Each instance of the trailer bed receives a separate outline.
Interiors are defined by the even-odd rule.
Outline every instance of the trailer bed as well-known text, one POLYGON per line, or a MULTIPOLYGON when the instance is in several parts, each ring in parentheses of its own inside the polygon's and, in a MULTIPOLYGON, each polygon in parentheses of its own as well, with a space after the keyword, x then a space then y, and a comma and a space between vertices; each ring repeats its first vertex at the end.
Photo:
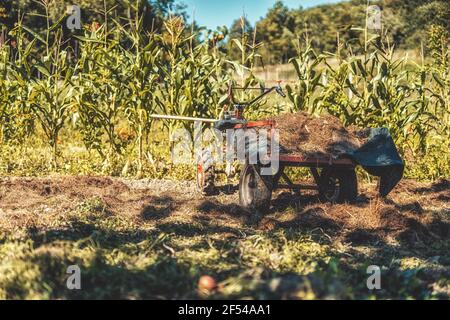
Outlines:
MULTIPOLYGON (((332 167, 353 168, 357 165, 349 158, 343 157, 336 157, 336 155, 329 154, 309 156, 294 154, 290 154, 280 153, 279 158, 280 166, 285 167, 298 167, 317 168, 332 167)), ((240 129, 269 128, 270 131, 276 128, 277 122, 274 120, 263 120, 261 121, 252 121, 245 124, 239 124, 233 127, 236 129, 240 129)), ((269 158, 264 160, 270 160, 269 158)))

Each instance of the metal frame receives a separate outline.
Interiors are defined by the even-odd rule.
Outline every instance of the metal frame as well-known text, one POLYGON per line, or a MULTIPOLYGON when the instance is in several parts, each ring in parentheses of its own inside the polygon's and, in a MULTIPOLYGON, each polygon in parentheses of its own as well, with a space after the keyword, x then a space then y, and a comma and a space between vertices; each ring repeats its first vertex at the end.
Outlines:
MULTIPOLYGON (((280 154, 279 161, 280 166, 278 172, 274 177, 274 181, 273 190, 282 189, 289 189, 294 191, 307 190, 319 190, 320 180, 320 176, 318 169, 334 167, 351 169, 356 167, 356 165, 350 158, 335 158, 330 155, 324 156, 320 158, 316 157, 308 157, 296 155, 292 155, 280 154), (302 167, 309 168, 314 179, 315 184, 294 184, 284 171, 284 169, 288 167, 302 167), (282 178, 286 184, 281 184, 279 183, 282 178)), ((276 129, 277 123, 275 120, 263 120, 261 121, 251 121, 245 124, 237 124, 233 129, 261 128, 270 127, 270 134, 272 134, 272 130, 276 129)))

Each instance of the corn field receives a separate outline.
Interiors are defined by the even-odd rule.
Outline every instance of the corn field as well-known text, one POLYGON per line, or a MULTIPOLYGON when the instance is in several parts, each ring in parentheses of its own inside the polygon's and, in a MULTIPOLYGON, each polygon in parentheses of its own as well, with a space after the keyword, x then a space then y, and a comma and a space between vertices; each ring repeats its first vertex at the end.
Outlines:
MULTIPOLYGON (((7 41, 0 48, 0 173, 35 175, 43 172, 100 173, 137 176, 167 174, 175 170, 165 155, 169 142, 169 133, 182 124, 171 121, 154 121, 148 116, 155 114, 216 118, 227 104, 227 85, 235 80, 245 87, 262 82, 251 73, 259 59, 258 50, 263 44, 253 43, 249 46, 244 29, 242 42, 234 38, 234 49, 242 53, 242 61, 231 61, 220 49, 221 33, 209 33, 201 37, 185 25, 181 17, 167 18, 161 32, 143 30, 142 19, 137 15, 125 22, 112 19, 114 27, 107 23, 84 26, 83 35, 72 36, 69 42, 60 30, 63 19, 48 27, 45 34, 38 34, 20 21, 9 33, 16 41, 7 41)), ((433 179, 450 176, 450 74, 448 41, 437 27, 429 32, 433 55, 419 62, 403 58, 394 58, 394 48, 383 43, 381 35, 375 35, 358 46, 364 48, 364 55, 354 55, 348 46, 335 53, 316 53, 306 42, 298 46, 298 56, 291 61, 299 78, 294 83, 286 86, 289 100, 267 100, 257 109, 248 111, 248 118, 258 118, 285 112, 306 111, 317 115, 327 113, 337 116, 348 126, 389 128, 407 162, 408 176, 423 179, 433 179)), ((131 10, 139 13, 139 8, 131 6, 131 10)))

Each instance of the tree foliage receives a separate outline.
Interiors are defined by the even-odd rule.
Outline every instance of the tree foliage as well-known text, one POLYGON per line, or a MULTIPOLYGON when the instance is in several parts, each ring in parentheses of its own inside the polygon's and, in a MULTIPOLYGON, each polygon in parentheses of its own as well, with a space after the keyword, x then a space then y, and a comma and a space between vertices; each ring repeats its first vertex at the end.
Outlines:
MULTIPOLYGON (((76 4, 81 7, 83 23, 89 24, 95 21, 103 21, 106 10, 113 18, 120 19, 124 17, 129 18, 137 14, 143 17, 144 26, 148 29, 161 27, 163 23, 163 18, 167 16, 170 12, 182 13, 183 6, 174 2, 176 0, 101 0, 97 1, 87 0, 77 0, 76 4), (140 8, 138 13, 129 10, 131 4, 136 5, 140 8)), ((0 6, 0 24, 4 24, 11 28, 18 18, 23 15, 25 24, 32 26, 34 30, 38 32, 44 30, 46 26, 45 22, 42 18, 42 4, 48 4, 50 20, 54 24, 66 11, 68 5, 73 5, 74 1, 66 0, 4 0, 0 6), (7 17, 2 18, 2 7, 5 9, 7 17)))
MULTIPOLYGON (((364 0, 352 0, 334 4, 322 5, 306 9, 300 8, 290 9, 284 5, 282 1, 278 1, 256 25, 258 41, 264 44, 263 56, 268 63, 285 63, 298 52, 298 47, 305 43, 312 43, 313 48, 321 51, 336 52, 338 43, 344 46, 348 46, 357 42, 364 43, 363 35, 357 30, 365 27, 366 19, 366 11, 368 2, 364 0)), ((450 33, 450 2, 446 0, 414 0, 410 1, 398 0, 376 0, 368 3, 372 5, 376 5, 380 7, 382 15, 382 33, 385 39, 397 47, 407 48, 417 48, 427 43, 427 30, 433 25, 437 25, 450 33)))

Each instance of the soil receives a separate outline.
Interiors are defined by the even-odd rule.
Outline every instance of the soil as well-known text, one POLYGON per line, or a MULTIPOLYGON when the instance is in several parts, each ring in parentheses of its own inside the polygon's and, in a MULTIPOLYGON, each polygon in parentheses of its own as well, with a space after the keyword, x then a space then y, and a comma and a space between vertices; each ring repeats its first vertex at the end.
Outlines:
POLYGON ((299 112, 292 114, 285 114, 275 118, 279 132, 281 153, 286 154, 293 154, 314 157, 321 157, 332 154, 336 155, 358 149, 364 142, 364 133, 357 128, 353 127, 346 129, 338 118, 331 116, 315 117, 303 112, 299 112))
POLYGON ((100 199, 105 206, 104 211, 111 215, 119 215, 136 223, 151 224, 157 227, 169 221, 173 221, 185 223, 194 221, 204 223, 206 228, 212 224, 216 226, 221 225, 225 238, 239 236, 227 233, 228 228, 268 231, 280 229, 296 229, 312 232, 319 232, 331 240, 354 244, 403 242, 416 245, 424 245, 438 239, 448 239, 450 235, 450 181, 442 180, 435 183, 421 183, 410 180, 403 180, 387 200, 377 199, 376 184, 361 185, 357 204, 334 205, 321 203, 315 193, 305 193, 300 196, 286 192, 274 194, 270 213, 264 217, 243 211, 238 205, 237 195, 232 188, 222 188, 222 192, 216 197, 204 198, 196 193, 194 183, 159 180, 128 180, 105 177, 51 177, 47 178, 0 178, 0 234, 32 229, 41 230, 51 229, 54 223, 89 199, 100 199))

